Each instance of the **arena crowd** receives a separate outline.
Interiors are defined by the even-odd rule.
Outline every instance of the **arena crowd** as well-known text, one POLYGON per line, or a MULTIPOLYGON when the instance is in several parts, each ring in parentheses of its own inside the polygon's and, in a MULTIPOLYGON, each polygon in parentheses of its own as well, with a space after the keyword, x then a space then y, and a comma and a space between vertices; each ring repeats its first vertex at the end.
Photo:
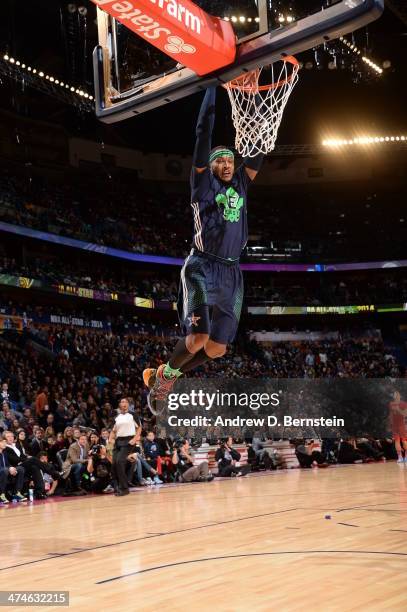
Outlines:
MULTIPOLYGON (((10 499, 23 500, 31 486, 38 500, 59 492, 70 494, 114 491, 116 484, 112 466, 114 442, 112 435, 120 399, 126 398, 130 412, 138 423, 138 439, 127 465, 129 487, 166 482, 212 479, 206 467, 195 470, 189 441, 164 438, 156 431, 154 418, 146 407, 146 393, 141 381, 142 370, 166 360, 173 341, 152 336, 104 333, 59 326, 43 328, 47 336, 49 350, 47 354, 27 353, 3 341, 0 357, 1 395, 0 428, 3 440, 0 444, 0 498, 5 505, 10 499)), ((386 350, 379 338, 356 339, 342 339, 318 342, 278 343, 267 348, 249 339, 234 346, 227 356, 198 370, 196 376, 246 377, 351 378, 366 378, 401 377, 403 373, 394 356, 386 350)), ((395 457, 392 440, 350 439, 327 444, 317 451, 303 440, 296 441, 298 459, 302 467, 323 466, 333 462, 355 463, 395 457)), ((251 441, 249 445, 252 469, 274 469, 273 457, 268 462, 258 446, 254 449, 251 441)), ((222 468, 233 467, 238 461, 224 439, 219 444, 218 459, 222 468)), ((231 475, 244 475, 241 469, 225 470, 231 475)))

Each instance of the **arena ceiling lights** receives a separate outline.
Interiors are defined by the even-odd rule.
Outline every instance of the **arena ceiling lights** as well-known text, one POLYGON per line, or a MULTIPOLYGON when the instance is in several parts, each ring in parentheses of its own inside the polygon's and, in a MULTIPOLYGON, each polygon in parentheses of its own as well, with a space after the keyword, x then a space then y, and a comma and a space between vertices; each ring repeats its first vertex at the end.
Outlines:
POLYGON ((358 137, 351 139, 328 139, 323 141, 322 144, 325 147, 335 148, 339 147, 357 145, 362 145, 396 143, 407 143, 407 136, 401 136, 366 136, 358 137))
MULTIPOLYGON (((384 71, 380 66, 369 58, 367 56, 363 55, 361 58, 362 61, 379 75, 382 75, 384 71)), ((340 41, 351 51, 360 57, 362 55, 362 51, 353 43, 349 41, 344 37, 340 37, 340 41)))
POLYGON ((41 70, 34 68, 27 64, 5 53, 1 56, 3 61, 8 63, 9 66, 20 72, 20 75, 25 72, 27 76, 46 80, 55 87, 68 92, 73 95, 83 99, 83 101, 93 101, 93 95, 89 94, 80 88, 74 86, 45 73, 41 70))

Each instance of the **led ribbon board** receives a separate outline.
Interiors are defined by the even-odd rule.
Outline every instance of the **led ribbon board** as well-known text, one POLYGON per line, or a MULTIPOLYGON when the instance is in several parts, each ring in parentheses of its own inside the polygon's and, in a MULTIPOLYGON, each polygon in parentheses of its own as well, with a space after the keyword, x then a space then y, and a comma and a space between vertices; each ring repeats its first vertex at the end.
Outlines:
POLYGON ((231 23, 209 15, 189 0, 136 0, 119 2, 112 0, 92 0, 97 6, 138 35, 181 64, 189 68, 199 75, 203 76, 230 64, 234 61, 236 53, 235 35, 231 23))

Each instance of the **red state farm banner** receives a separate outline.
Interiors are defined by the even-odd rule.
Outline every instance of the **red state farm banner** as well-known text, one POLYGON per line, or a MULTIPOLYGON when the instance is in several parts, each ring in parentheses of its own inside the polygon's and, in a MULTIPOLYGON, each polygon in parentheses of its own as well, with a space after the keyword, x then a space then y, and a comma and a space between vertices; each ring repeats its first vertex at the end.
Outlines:
POLYGON ((134 32, 181 64, 186 66, 202 76, 225 66, 233 62, 236 54, 235 36, 231 23, 209 15, 189 0, 131 0, 118 2, 114 0, 91 0, 99 7, 134 32))

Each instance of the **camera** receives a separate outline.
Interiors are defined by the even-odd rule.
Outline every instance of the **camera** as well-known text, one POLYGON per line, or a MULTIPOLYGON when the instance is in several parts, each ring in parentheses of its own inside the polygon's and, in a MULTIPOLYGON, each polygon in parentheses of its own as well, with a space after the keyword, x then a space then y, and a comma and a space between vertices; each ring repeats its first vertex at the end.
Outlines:
POLYGON ((97 455, 101 452, 100 451, 102 445, 100 444, 96 444, 91 447, 90 455, 97 455))

